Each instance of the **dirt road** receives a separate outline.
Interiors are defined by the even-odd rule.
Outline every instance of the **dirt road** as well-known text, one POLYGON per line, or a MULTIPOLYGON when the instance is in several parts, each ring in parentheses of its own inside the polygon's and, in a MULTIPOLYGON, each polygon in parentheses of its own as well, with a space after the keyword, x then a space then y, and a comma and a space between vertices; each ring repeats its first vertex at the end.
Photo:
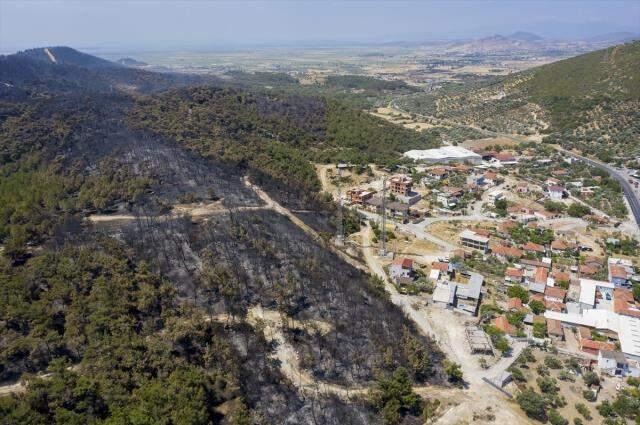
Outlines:
POLYGON ((511 358, 501 360, 488 370, 483 370, 479 365, 477 360, 471 353, 466 341, 464 330, 465 318, 453 312, 435 307, 425 307, 423 300, 418 297, 399 294, 390 282, 371 243, 373 235, 372 228, 368 224, 364 234, 363 253, 371 272, 383 279, 385 287, 391 296, 391 301, 400 307, 424 334, 434 338, 449 360, 460 364, 467 384, 467 390, 449 390, 445 393, 439 393, 437 387, 433 388, 431 395, 435 397, 456 397, 459 404, 449 409, 435 422, 439 425, 450 425, 468 423, 494 423, 516 425, 532 423, 514 402, 510 401, 501 393, 483 381, 484 377, 492 378, 507 367, 524 347, 514 347, 515 355, 511 358))
POLYGON ((281 205, 260 188, 249 181, 248 177, 244 177, 244 181, 245 185, 254 191, 266 205, 266 208, 271 209, 289 218, 293 223, 310 236, 325 247, 333 252, 346 262, 358 269, 367 272, 369 271, 368 267, 360 262, 351 257, 333 245, 324 241, 317 232, 289 210, 281 205))
MULTIPOLYGON (((229 213, 231 210, 227 208, 222 204, 222 200, 206 204, 202 203, 184 204, 175 204, 169 214, 156 216, 147 216, 131 214, 96 214, 88 216, 87 220, 95 223, 99 223, 123 221, 154 219, 166 220, 188 215, 195 219, 204 218, 215 215, 229 213)), ((233 211, 255 211, 273 208, 269 206, 242 206, 233 208, 233 211)))

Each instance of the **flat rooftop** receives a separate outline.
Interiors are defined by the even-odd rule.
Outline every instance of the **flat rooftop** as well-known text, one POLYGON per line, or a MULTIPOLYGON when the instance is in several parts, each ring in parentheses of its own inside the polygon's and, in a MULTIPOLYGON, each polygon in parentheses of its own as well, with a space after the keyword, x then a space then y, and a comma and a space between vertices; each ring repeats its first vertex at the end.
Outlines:
POLYGON ((467 229, 465 229, 460 233, 459 237, 465 239, 472 240, 481 243, 488 243, 490 239, 487 237, 482 236, 477 234, 471 230, 467 229))
POLYGON ((444 146, 440 148, 423 150, 411 150, 404 153, 403 156, 416 160, 430 160, 434 161, 438 160, 465 159, 474 159, 481 160, 482 157, 474 152, 465 148, 458 146, 444 146))

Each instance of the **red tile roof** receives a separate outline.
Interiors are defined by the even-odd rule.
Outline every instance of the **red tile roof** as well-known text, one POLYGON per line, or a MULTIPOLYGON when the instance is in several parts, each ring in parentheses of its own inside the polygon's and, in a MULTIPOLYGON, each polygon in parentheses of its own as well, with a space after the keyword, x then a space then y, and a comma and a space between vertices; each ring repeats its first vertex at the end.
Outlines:
POLYGON ((620 266, 621 265, 610 264, 609 267, 609 271, 612 277, 614 278, 627 279, 628 277, 627 271, 626 271, 624 267, 620 266))
POLYGON ((489 230, 478 228, 472 228, 474 229, 469 229, 471 230, 478 235, 488 237, 492 234, 491 233, 489 230))
POLYGON ((522 309, 523 306, 522 301, 520 298, 514 297, 515 298, 510 298, 507 302, 507 310, 518 310, 522 309))
POLYGON ((635 302, 632 291, 627 289, 617 288, 614 291, 614 312, 623 315, 640 318, 640 306, 635 302))
POLYGON ((566 308, 566 304, 561 302, 552 301, 546 300, 543 301, 546 309, 549 310, 557 312, 564 312, 566 308))
POLYGON ((430 174, 435 175, 444 175, 448 173, 448 172, 445 168, 441 168, 435 168, 429 171, 430 174))
POLYGON ((579 268, 580 273, 587 275, 594 275, 598 272, 598 268, 593 266, 587 265, 581 265, 579 268))
POLYGON ((447 272, 449 268, 449 263, 439 262, 433 262, 432 265, 432 269, 440 270, 442 272, 447 272))
POLYGON ((544 302, 544 295, 542 294, 537 293, 537 294, 530 295, 529 299, 529 303, 530 302, 535 300, 536 301, 544 302))
POLYGON ((564 333, 562 325, 560 321, 558 320, 552 319, 548 319, 546 320, 547 328, 547 333, 551 335, 565 336, 564 335, 564 333))
POLYGON ((511 154, 507 152, 502 152, 495 155, 495 158, 500 161, 515 161, 515 157, 511 154))
POLYGON ((546 296, 563 300, 566 296, 567 291, 559 287, 553 287, 547 286, 545 289, 545 298, 546 296))
POLYGON ((522 249, 526 251, 531 251, 544 253, 546 251, 545 250, 544 246, 532 242, 528 242, 522 246, 522 249))
POLYGON ((535 273, 535 275, 534 279, 536 283, 545 284, 547 283, 548 274, 548 270, 545 268, 541 267, 537 267, 535 273))
POLYGON ((594 341, 589 339, 580 339, 580 348, 583 350, 587 349, 592 350, 597 350, 595 351, 604 350, 612 351, 615 349, 615 345, 610 343, 598 341, 594 341))
POLYGON ((570 282, 571 278, 571 277, 570 273, 565 271, 555 270, 552 274, 553 278, 557 281, 561 281, 570 282))
POLYGON ((551 268, 551 264, 535 260, 522 259, 520 262, 522 264, 535 267, 541 267, 549 269, 551 268))
POLYGON ((493 325, 500 330, 506 333, 510 334, 514 334, 515 332, 515 328, 509 323, 507 318, 504 314, 500 316, 496 317, 493 322, 493 325))
POLYGON ((489 172, 485 172, 484 175, 485 179, 494 180, 497 178, 497 173, 488 171, 489 172))
POLYGON ((514 247, 503 245, 494 245, 491 249, 494 255, 499 255, 508 257, 521 258, 523 255, 522 251, 514 247))
POLYGON ((517 224, 516 222, 511 220, 507 220, 499 224, 498 229, 501 232, 508 232, 508 230, 517 226, 517 224))
POLYGON ((517 277, 519 278, 523 277, 524 273, 525 272, 521 269, 520 269, 513 267, 508 267, 505 272, 505 276, 513 277, 517 277))
POLYGON ((557 250, 564 250, 569 249, 569 246, 565 241, 561 240, 554 240, 551 244, 551 248, 557 250))
POLYGON ((392 264, 395 265, 400 266, 404 269, 411 269, 413 266, 413 261, 414 260, 406 258, 401 257, 394 259, 392 264))

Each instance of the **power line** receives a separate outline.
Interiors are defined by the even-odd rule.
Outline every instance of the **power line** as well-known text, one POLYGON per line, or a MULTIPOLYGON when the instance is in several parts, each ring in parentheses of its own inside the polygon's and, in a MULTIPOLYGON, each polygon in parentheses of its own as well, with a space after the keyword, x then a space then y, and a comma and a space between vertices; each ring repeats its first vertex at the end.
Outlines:
POLYGON ((386 190, 387 176, 383 176, 382 199, 382 217, 381 221, 382 229, 381 229, 382 247, 379 254, 382 256, 386 256, 387 253, 386 248, 386 190))
POLYGON ((342 196, 341 187, 341 178, 342 176, 340 167, 338 167, 338 175, 337 190, 338 200, 337 223, 337 229, 336 238, 338 244, 342 244, 344 240, 343 214, 342 196))

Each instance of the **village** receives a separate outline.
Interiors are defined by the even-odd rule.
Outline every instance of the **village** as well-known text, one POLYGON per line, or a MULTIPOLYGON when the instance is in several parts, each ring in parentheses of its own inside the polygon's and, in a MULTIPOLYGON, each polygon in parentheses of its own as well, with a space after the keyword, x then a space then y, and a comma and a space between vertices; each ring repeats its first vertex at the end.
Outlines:
MULTIPOLYGON (((623 377, 640 377, 640 288, 638 229, 632 219, 611 212, 602 201, 605 176, 593 175, 584 178, 571 171, 588 167, 552 151, 536 153, 527 149, 467 149, 455 145, 436 149, 406 152, 404 156, 414 161, 392 170, 371 166, 364 170, 345 163, 318 168, 325 186, 344 207, 357 213, 367 224, 366 230, 347 236, 345 242, 369 251, 370 268, 382 271, 396 291, 422 315, 437 339, 468 376, 478 377, 509 395, 528 378, 517 365, 525 353, 532 358, 551 352, 570 363, 580 365, 573 374, 596 373, 604 379, 582 389, 615 397, 615 392, 625 385, 623 377)), ((578 401, 584 401, 582 390, 572 387, 578 401)))

